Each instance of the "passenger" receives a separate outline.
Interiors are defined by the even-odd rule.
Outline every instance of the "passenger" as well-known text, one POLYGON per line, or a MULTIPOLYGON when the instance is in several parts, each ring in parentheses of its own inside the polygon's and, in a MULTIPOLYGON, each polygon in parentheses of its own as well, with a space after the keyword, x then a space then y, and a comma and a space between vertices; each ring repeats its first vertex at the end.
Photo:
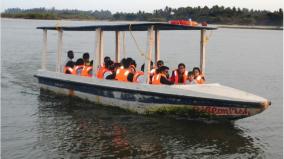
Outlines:
MULTIPOLYGON (((153 63, 153 61, 151 61, 150 64, 150 70, 152 70, 154 68, 153 63)), ((144 63, 141 67, 141 71, 145 72, 144 69, 145 65, 144 63)))
POLYGON ((192 73, 193 71, 194 77, 194 81, 195 79, 196 84, 204 84, 205 83, 205 79, 200 70, 198 67, 194 67, 192 73))
POLYGON ((73 61, 68 61, 65 67, 64 68, 64 73, 67 74, 74 74, 74 66, 75 66, 73 61))
POLYGON ((93 71, 92 72, 93 68, 92 66, 84 66, 82 72, 81 71, 81 76, 92 77, 93 71))
POLYGON ((109 60, 105 61, 104 65, 98 69, 97 75, 96 73, 97 78, 102 79, 104 79, 104 75, 106 72, 110 72, 109 68, 112 64, 113 66, 113 62, 114 61, 109 60))
POLYGON ((111 58, 109 56, 105 56, 104 61, 105 64, 107 61, 111 61, 111 58))
POLYGON ((76 61, 74 71, 74 74, 79 75, 81 75, 82 71, 84 67, 84 60, 81 58, 80 58, 76 61))
POLYGON ((67 63, 71 64, 71 65, 75 65, 75 62, 73 61, 73 58, 74 58, 74 54, 72 50, 70 50, 67 52, 67 59, 65 60, 65 62, 64 61, 65 65, 67 65, 67 63), (71 63, 72 63, 72 64, 71 63))
POLYGON ((89 57, 90 59, 89 52, 88 54, 87 52, 83 54, 84 65, 86 66, 90 66, 90 64, 89 57))
POLYGON ((171 81, 176 84, 186 84, 186 82, 188 78, 188 71, 185 70, 185 64, 181 63, 178 65, 178 69, 177 69, 172 72, 171 81))
POLYGON ((124 66, 126 62, 126 58, 122 58, 124 59, 121 59, 120 64, 121 64, 120 68, 124 68, 124 66))
POLYGON ((130 66, 130 71, 133 73, 137 72, 136 71, 136 65, 137 67, 136 61, 130 58, 131 59, 130 66))
POLYGON ((158 70, 158 74, 154 75, 152 79, 152 84, 157 85, 163 84, 168 85, 172 85, 173 83, 172 81, 168 80, 167 76, 169 68, 165 66, 161 66, 158 70))
POLYGON ((126 60, 122 61, 123 69, 121 66, 118 70, 117 68, 115 79, 119 81, 126 82, 132 82, 133 80, 134 74, 132 71, 131 73, 130 66, 132 60, 131 58, 127 58, 129 59, 124 59, 126 60))
POLYGON ((121 64, 119 63, 114 63, 114 65, 109 68, 110 70, 111 72, 112 70, 112 74, 106 75, 105 79, 111 80, 115 79, 117 68, 118 70, 121 66, 121 64))
POLYGON ((162 66, 164 66, 164 62, 161 60, 157 61, 157 63, 156 68, 153 68, 150 73, 150 76, 152 76, 156 74, 158 69, 162 66))
POLYGON ((161 68, 159 67, 164 66, 164 62, 162 60, 158 60, 160 61, 157 61, 157 68, 161 68))
POLYGON ((188 84, 196 84, 195 79, 194 81, 194 76, 192 71, 188 72, 188 84))

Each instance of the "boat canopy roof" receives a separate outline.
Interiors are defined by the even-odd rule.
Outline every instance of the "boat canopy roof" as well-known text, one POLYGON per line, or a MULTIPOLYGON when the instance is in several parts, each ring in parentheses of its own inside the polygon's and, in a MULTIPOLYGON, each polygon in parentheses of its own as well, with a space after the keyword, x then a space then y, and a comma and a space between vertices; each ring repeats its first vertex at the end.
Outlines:
POLYGON ((37 29, 55 30, 72 31, 93 31, 99 28, 103 31, 130 31, 128 30, 135 31, 147 31, 150 26, 154 26, 154 30, 213 30, 217 29, 216 27, 198 26, 175 25, 174 24, 164 23, 136 23, 132 24, 128 23, 130 24, 126 24, 106 25, 100 25, 80 26, 45 26, 37 27, 37 29))

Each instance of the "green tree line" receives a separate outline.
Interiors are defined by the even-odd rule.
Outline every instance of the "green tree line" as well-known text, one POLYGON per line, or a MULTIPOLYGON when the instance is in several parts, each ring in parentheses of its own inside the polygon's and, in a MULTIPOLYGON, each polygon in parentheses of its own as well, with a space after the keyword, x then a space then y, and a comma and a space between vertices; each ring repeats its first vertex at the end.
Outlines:
POLYGON ((112 13, 107 10, 84 11, 73 9, 68 9, 60 10, 53 8, 49 9, 43 8, 23 9, 17 8, 10 8, 1 13, 1 17, 15 18, 38 19, 81 19, 104 20, 116 20, 139 21, 157 21, 164 22, 175 19, 190 19, 200 22, 205 21, 212 24, 228 24, 251 25, 264 25, 283 26, 283 11, 281 8, 277 11, 257 10, 250 9, 245 8, 227 7, 216 5, 210 8, 206 6, 204 7, 184 7, 176 8, 166 7, 163 9, 159 9, 155 10, 151 13, 143 11, 139 11, 135 13, 131 13, 121 12, 112 13))

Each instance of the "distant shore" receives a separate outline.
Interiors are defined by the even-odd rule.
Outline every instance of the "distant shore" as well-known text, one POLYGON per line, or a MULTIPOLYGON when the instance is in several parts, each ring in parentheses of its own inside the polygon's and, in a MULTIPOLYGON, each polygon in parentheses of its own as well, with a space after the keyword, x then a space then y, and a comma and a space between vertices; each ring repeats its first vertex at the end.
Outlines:
MULTIPOLYGON (((226 24, 208 24, 219 28, 234 29, 252 29, 269 30, 283 30, 283 26, 268 26, 248 25, 244 25, 230 24, 232 25, 226 24)), ((73 18, 69 18, 65 19, 61 19, 60 20, 71 21, 101 21, 118 22, 133 22, 131 21, 113 20, 99 20, 91 19, 73 18)), ((59 20, 59 19, 34 19, 20 18, 2 17, 0 18, 5 19, 13 19, 30 20, 59 20)), ((140 21, 136 21, 134 22, 138 22, 140 21)), ((144 20, 143 22, 145 22, 144 20)), ((158 22, 160 22, 159 20, 158 22)))
POLYGON ((261 26, 253 25, 255 26, 243 25, 222 25, 224 24, 218 25, 217 24, 215 25, 219 27, 217 28, 222 28, 237 29, 254 29, 269 30, 283 30, 283 26, 261 26))

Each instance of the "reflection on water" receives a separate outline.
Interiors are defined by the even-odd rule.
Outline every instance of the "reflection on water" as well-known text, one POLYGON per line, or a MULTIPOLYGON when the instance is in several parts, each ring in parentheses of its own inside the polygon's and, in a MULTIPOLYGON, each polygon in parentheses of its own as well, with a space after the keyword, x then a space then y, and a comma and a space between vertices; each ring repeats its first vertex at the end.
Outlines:
POLYGON ((237 157, 254 158, 259 156, 263 156, 263 150, 254 143, 254 139, 248 136, 244 135, 243 131, 237 128, 232 124, 228 123, 206 123, 198 121, 175 120, 171 119, 132 114, 119 109, 100 106, 94 104, 90 102, 75 98, 64 96, 54 94, 50 92, 41 90, 38 100, 40 105, 38 115, 39 143, 45 151, 52 151, 52 153, 47 153, 54 158, 61 157, 68 158, 78 157, 82 158, 89 157, 117 157, 121 158, 125 157, 134 156, 138 158, 148 158, 146 157, 156 158, 175 157, 173 156, 196 158, 212 157, 218 158, 237 157))

